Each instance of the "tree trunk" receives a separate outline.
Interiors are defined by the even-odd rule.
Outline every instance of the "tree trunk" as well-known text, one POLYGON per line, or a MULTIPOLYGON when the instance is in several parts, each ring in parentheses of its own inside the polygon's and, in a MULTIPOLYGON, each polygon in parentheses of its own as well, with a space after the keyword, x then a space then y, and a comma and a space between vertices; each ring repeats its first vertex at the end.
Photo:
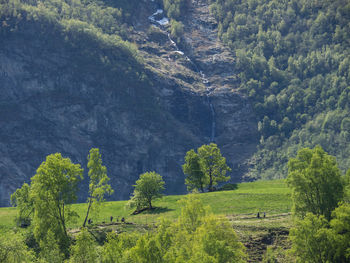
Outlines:
POLYGON ((83 226, 84 228, 86 226, 87 218, 88 220, 89 213, 92 203, 92 199, 90 196, 89 200, 89 204, 86 216, 84 221, 83 226))
POLYGON ((152 208, 151 200, 149 200, 149 209, 152 210, 153 206, 152 208))
POLYGON ((212 172, 210 168, 209 173, 209 177, 210 179, 208 188, 209 192, 212 192, 213 190, 213 183, 212 172))

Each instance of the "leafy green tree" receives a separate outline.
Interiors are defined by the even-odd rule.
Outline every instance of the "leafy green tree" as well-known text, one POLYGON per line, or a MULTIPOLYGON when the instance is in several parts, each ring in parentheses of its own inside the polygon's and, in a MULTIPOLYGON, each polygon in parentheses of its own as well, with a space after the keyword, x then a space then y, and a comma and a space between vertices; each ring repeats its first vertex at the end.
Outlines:
POLYGON ((87 220, 89 215, 90 209, 92 210, 99 205, 104 201, 104 197, 106 194, 110 195, 113 193, 113 189, 111 187, 108 183, 110 179, 107 175, 107 171, 106 167, 102 165, 101 155, 98 148, 92 148, 88 157, 88 163, 87 165, 89 170, 88 174, 90 179, 89 189, 88 206, 86 216, 84 220, 83 227, 85 227, 87 220))
POLYGON ((312 149, 305 148, 299 151, 296 157, 289 160, 288 166, 289 172, 287 182, 292 189, 293 210, 295 214, 301 217, 305 216, 308 211, 316 215, 323 215, 328 220, 330 220, 332 211, 337 206, 338 202, 342 200, 344 192, 344 187, 342 182, 341 173, 334 157, 329 155, 319 146, 312 149))
MULTIPOLYGON (((209 209, 204 207, 203 204, 196 195, 190 195, 181 200, 182 205, 181 214, 178 221, 169 226, 167 232, 163 231, 163 237, 168 237, 161 240, 171 240, 171 245, 166 245, 166 254, 163 256, 164 262, 206 262, 211 263, 215 262, 219 263, 230 262, 245 262, 245 253, 243 244, 240 243, 229 221, 225 218, 219 218, 209 213, 209 209)), ((160 242, 161 245, 165 244, 169 244, 169 242, 160 242)))
POLYGON ((30 197, 29 195, 30 191, 30 186, 26 183, 24 183, 21 188, 17 189, 11 196, 11 203, 12 205, 17 207, 17 213, 16 220, 17 224, 21 226, 30 224, 33 213, 33 201, 30 197))
POLYGON ((25 262, 27 263, 36 262, 34 252, 29 249, 26 244, 24 236, 20 233, 16 233, 11 231, 0 235, 0 262, 9 263, 20 263, 25 262))
POLYGON ((291 253, 297 257, 297 262, 334 262, 345 263, 350 261, 350 206, 348 203, 343 203, 332 212, 332 218, 330 222, 325 219, 323 215, 318 216, 308 212, 304 219, 298 219, 295 225, 290 232, 290 238, 292 242, 291 253))
POLYGON ((132 199, 135 203, 137 207, 138 208, 146 206, 150 209, 152 209, 152 201, 155 199, 160 198, 163 196, 161 192, 164 190, 164 185, 165 183, 160 175, 154 172, 147 172, 145 173, 140 175, 140 177, 136 182, 136 183, 132 199))
POLYGON ((45 239, 40 241, 40 253, 39 258, 40 256, 40 262, 57 263, 62 263, 64 260, 64 256, 61 252, 54 234, 50 229, 47 234, 45 239))
POLYGON ((208 183, 208 181, 205 175, 201 169, 200 163, 200 159, 197 153, 192 149, 186 153, 185 159, 185 163, 182 167, 184 174, 187 175, 185 182, 189 191, 193 189, 200 189, 203 193, 204 191, 204 187, 206 187, 208 183))
POLYGON ((45 241, 49 230, 53 233, 60 247, 61 251, 67 254, 67 250, 69 246, 69 239, 66 226, 69 221, 78 216, 71 208, 69 204, 73 203, 77 197, 77 189, 78 183, 83 177, 82 175, 83 171, 79 164, 73 164, 69 158, 63 158, 60 153, 59 153, 49 155, 43 163, 39 167, 36 173, 31 179, 31 185, 30 196, 33 200, 34 212, 33 220, 34 234, 35 238, 40 245, 40 241, 45 241))
POLYGON ((311 213, 307 213, 304 219, 300 219, 296 221, 295 227, 290 230, 290 238, 292 242, 292 247, 291 251, 297 258, 297 262, 319 263, 324 262, 333 262, 333 253, 334 249, 332 246, 334 245, 332 233, 328 228, 328 222, 323 215, 316 215, 311 213))
POLYGON ((138 240, 135 247, 133 247, 130 251, 130 256, 133 260, 134 262, 145 263, 152 262, 156 263, 160 263, 164 262, 162 259, 162 254, 158 244, 157 243, 155 239, 153 234, 149 233, 146 234, 141 236, 138 240))
POLYGON ((122 233, 117 235, 113 232, 107 233, 107 242, 104 243, 102 250, 102 263, 124 263, 130 262, 130 249, 135 246, 139 238, 139 234, 133 233, 122 233))
POLYGON ((203 145, 197 150, 200 161, 201 170, 205 175, 208 179, 208 189, 210 192, 214 190, 214 186, 219 182, 223 182, 229 180, 230 178, 229 176, 225 176, 227 172, 232 170, 227 166, 226 162, 226 158, 222 156, 219 148, 213 142, 208 145, 203 145))
POLYGON ((71 248, 71 255, 70 262, 75 263, 95 263, 100 262, 100 254, 99 256, 97 245, 93 237, 86 228, 82 228, 76 239, 76 243, 71 248))
POLYGON ((192 262, 206 262, 202 259, 204 259, 208 262, 216 262, 220 263, 231 262, 246 262, 245 248, 242 243, 238 241, 237 235, 229 222, 226 218, 219 218, 213 215, 210 215, 204 218, 202 225, 197 228, 194 238, 193 253, 193 258, 192 262))
POLYGON ((181 214, 179 218, 178 223, 180 228, 185 230, 189 233, 193 233, 202 223, 203 218, 208 214, 208 208, 204 206, 202 202, 198 197, 196 194, 191 194, 186 196, 178 202, 181 204, 181 214))
POLYGON ((330 223, 331 228, 334 233, 335 238, 334 239, 334 244, 336 258, 333 262, 350 262, 350 203, 343 203, 333 211, 332 216, 333 217, 330 223))

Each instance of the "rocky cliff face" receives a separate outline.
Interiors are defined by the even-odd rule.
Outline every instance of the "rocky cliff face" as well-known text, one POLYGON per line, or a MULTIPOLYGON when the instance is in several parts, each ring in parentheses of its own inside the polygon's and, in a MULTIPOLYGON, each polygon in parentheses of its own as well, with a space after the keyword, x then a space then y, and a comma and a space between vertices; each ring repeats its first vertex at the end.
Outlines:
MULTIPOLYGON (((147 85, 138 81, 125 83, 114 78, 113 73, 104 71, 68 45, 59 37, 36 37, 39 29, 33 25, 28 25, 20 30, 0 40, 0 85, 1 89, 0 106, 0 206, 8 205, 10 194, 33 176, 36 169, 48 154, 59 152, 86 167, 86 157, 90 148, 100 147, 104 163, 107 167, 115 193, 112 199, 124 199, 129 197, 134 183, 140 173, 153 170, 161 174, 166 182, 166 192, 170 194, 185 192, 184 179, 181 169, 186 151, 212 141, 217 142, 233 171, 231 175, 232 181, 240 181, 246 170, 250 157, 255 150, 257 135, 255 118, 248 101, 235 88, 238 80, 234 72, 234 57, 216 38, 216 24, 210 16, 207 5, 199 1, 195 1, 185 21, 185 43, 182 49, 176 46, 168 36, 167 28, 152 22, 149 18, 158 8, 152 4, 146 4, 141 6, 129 37, 137 44, 146 67, 149 80, 147 85), (158 26, 157 38, 150 34, 149 26, 158 26)), ((80 200, 85 200, 86 182, 81 187, 80 200)))

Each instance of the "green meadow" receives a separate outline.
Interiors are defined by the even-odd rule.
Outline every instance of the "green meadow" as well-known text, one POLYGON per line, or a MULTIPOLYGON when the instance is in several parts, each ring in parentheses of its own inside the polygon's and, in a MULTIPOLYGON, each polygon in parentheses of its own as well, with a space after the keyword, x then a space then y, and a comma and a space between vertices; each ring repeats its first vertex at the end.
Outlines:
MULTIPOLYGON (((236 190, 212 192, 199 194, 200 198, 206 206, 209 206, 211 211, 215 214, 228 216, 229 218, 242 217, 255 219, 257 212, 264 213, 269 217, 290 212, 291 206, 290 191, 284 180, 273 180, 271 181, 258 181, 246 183, 240 183, 236 190)), ((131 215, 133 210, 126 208, 127 201, 117 201, 107 202, 96 211, 90 215, 94 223, 110 222, 110 217, 113 216, 113 222, 124 217, 126 222, 140 224, 148 224, 155 223, 159 217, 165 217, 174 220, 179 216, 181 209, 181 205, 178 201, 184 197, 183 195, 168 195, 154 202, 155 209, 152 211, 146 211, 137 215, 131 215)), ((0 208, 0 230, 3 231, 15 227, 14 221, 16 214, 16 208, 0 208)), ((87 204, 81 203, 73 205, 73 209, 78 213, 79 217, 77 221, 69 225, 70 228, 75 228, 81 226, 86 212, 87 204)))

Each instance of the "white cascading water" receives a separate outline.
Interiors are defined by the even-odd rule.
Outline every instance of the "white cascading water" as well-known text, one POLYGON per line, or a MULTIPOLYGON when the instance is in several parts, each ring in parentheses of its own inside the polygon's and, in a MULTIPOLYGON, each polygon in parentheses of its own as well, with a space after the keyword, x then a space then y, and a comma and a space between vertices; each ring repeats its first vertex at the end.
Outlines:
MULTIPOLYGON (((210 87, 210 83, 203 71, 199 70, 198 66, 182 51, 179 49, 175 41, 171 38, 170 33, 167 33, 168 38, 171 44, 175 48, 177 53, 184 56, 186 60, 190 62, 194 67, 196 72, 200 74, 202 81, 203 84, 206 85, 206 93, 207 101, 209 105, 211 114, 211 123, 212 121, 211 127, 210 142, 214 142, 215 136, 216 125, 215 118, 215 113, 213 105, 211 102, 210 95, 211 94, 213 89, 210 87)), ((156 17, 157 16, 164 13, 165 12, 161 9, 157 9, 155 13, 148 17, 151 23, 158 28, 163 31, 164 31, 164 25, 165 27, 169 23, 169 19, 164 16, 163 18, 157 20, 156 17)))

